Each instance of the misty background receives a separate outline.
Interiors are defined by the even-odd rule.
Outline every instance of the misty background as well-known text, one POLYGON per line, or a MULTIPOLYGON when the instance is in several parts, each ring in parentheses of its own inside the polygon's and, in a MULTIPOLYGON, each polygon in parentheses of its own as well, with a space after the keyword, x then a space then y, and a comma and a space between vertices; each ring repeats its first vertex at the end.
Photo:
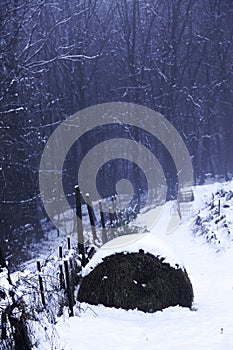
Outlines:
MULTIPOLYGON (((231 179, 233 171, 232 145, 233 123, 233 2, 229 0, 165 0, 117 0, 113 1, 103 0, 2 0, 0 12, 0 84, 1 88, 0 105, 0 239, 6 254, 15 256, 25 250, 31 242, 40 242, 50 224, 42 204, 39 191, 38 175, 40 160, 46 142, 55 128, 68 117, 84 108, 106 102, 130 102, 146 106, 164 115, 174 126, 183 138, 192 159, 195 183, 200 184, 211 178, 217 181, 231 179)), ((73 188, 76 183, 79 164, 87 152, 99 142, 116 137, 132 138, 148 147, 161 162, 168 185, 167 199, 177 198, 177 173, 171 157, 164 146, 150 134, 130 126, 124 128, 113 125, 109 127, 97 128, 82 136, 70 150, 64 164, 64 186, 69 203, 74 206, 73 188)), ((115 194, 115 184, 122 178, 129 179, 134 186, 135 200, 140 203, 142 194, 146 194, 147 187, 143 172, 133 164, 124 160, 107 162, 99 172, 97 182, 103 198, 115 194)), ((57 150, 61 147, 64 140, 60 140, 57 150)))

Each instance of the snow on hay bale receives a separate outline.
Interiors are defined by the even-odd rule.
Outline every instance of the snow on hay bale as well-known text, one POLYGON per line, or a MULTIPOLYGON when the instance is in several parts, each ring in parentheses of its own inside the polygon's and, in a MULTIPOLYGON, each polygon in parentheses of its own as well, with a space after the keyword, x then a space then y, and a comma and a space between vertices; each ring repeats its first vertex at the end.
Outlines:
POLYGON ((173 266, 166 261, 160 254, 156 255, 140 249, 136 252, 132 252, 132 249, 124 250, 122 248, 110 255, 105 254, 100 263, 95 262, 92 271, 90 266, 87 271, 91 271, 83 277, 78 294, 78 301, 96 305, 101 304, 106 306, 127 309, 138 309, 147 312, 154 312, 168 307, 177 305, 191 308, 193 299, 193 289, 186 270, 177 264, 173 266))

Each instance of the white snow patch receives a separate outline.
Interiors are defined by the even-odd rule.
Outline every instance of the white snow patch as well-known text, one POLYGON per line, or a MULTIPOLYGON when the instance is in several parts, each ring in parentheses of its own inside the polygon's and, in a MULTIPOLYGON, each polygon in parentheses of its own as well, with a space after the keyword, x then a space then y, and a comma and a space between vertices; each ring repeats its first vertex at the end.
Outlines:
POLYGON ((170 263, 169 264, 177 269, 178 266, 182 268, 183 264, 178 258, 174 256, 173 252, 167 247, 164 241, 155 236, 156 234, 147 233, 145 234, 134 234, 122 236, 116 238, 108 242, 100 248, 90 261, 85 267, 82 271, 82 275, 85 276, 90 273, 93 268, 102 262, 105 257, 114 254, 123 252, 127 253, 139 252, 140 249, 144 250, 145 253, 150 253, 157 257, 164 258, 164 262, 170 263))

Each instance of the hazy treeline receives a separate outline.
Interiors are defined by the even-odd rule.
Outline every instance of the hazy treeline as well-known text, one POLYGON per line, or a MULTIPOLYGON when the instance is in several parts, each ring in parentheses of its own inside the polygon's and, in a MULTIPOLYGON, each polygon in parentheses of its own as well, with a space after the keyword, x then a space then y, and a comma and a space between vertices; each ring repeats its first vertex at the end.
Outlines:
MULTIPOLYGON (((38 219, 44 216, 40 200, 38 181, 38 168, 41 154, 46 141, 51 133, 60 122, 74 113, 86 107, 100 103, 113 101, 132 102, 147 106, 163 114, 177 129, 185 141, 192 158, 196 181, 202 183, 209 172, 212 176, 223 175, 227 181, 233 172, 232 151, 233 113, 233 84, 232 69, 233 47, 233 2, 229 0, 147 0, 67 0, 2 0, 0 12, 0 53, 1 57, 0 76, 1 85, 0 110, 0 173, 1 237, 9 237, 13 227, 29 223, 39 226, 38 219)), ((73 164, 80 161, 94 141, 99 142, 98 129, 95 134, 88 134, 72 153, 73 157, 67 158, 65 176, 75 176, 73 164)), ((131 176, 132 165, 128 166, 122 161, 121 165, 113 164, 113 171, 106 169, 99 181, 106 184, 106 179, 124 170, 123 177, 131 176)), ((149 146, 158 156, 166 170, 169 181, 170 159, 152 139, 149 146)), ((136 130, 134 135, 137 140, 151 138, 136 130)), ((137 179, 131 179, 138 187, 137 179)), ((71 188, 74 180, 70 180, 71 188)), ((109 135, 109 130, 104 132, 109 135)))

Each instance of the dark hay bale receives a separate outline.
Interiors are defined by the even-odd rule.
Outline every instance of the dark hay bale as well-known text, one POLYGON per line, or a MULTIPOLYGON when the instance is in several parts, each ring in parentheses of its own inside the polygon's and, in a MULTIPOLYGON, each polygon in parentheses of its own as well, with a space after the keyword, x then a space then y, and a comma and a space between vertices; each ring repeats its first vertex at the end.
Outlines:
POLYGON ((88 275, 84 277, 81 283, 78 295, 78 301, 96 305, 101 304, 110 307, 122 308, 127 310, 136 308, 145 312, 152 312, 176 305, 191 308, 193 299, 193 289, 189 278, 187 272, 178 267, 174 268, 167 263, 163 262, 165 258, 155 257, 154 255, 141 251, 138 253, 118 253, 104 258, 102 262, 93 269, 88 275))

